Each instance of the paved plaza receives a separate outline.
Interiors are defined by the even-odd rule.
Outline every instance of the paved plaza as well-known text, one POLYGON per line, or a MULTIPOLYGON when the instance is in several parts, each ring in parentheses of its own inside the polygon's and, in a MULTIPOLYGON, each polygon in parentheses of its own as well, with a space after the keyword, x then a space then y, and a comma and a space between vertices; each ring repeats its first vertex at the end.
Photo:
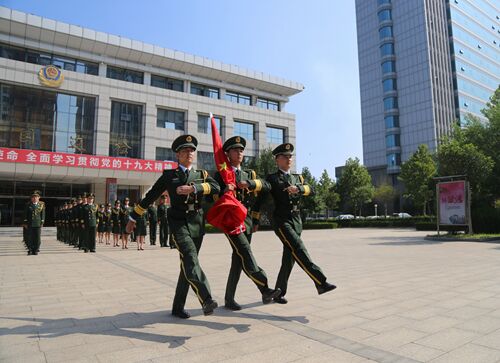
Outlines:
MULTIPOLYGON (((494 243, 425 241, 426 233, 405 229, 346 229, 305 231, 303 236, 312 258, 339 289, 319 297, 308 276, 296 265, 290 279, 287 305, 262 305, 259 292, 246 276, 242 275, 236 297, 245 308, 237 313, 220 308, 211 316, 204 316, 194 294, 190 291, 186 307, 193 316, 187 320, 180 320, 169 315, 179 270, 178 251, 148 245, 145 251, 137 251, 133 242, 128 250, 100 245, 96 254, 85 254, 54 240, 54 229, 45 228, 40 255, 26 256, 21 242, 20 229, 0 229, 0 362, 299 362, 500 362, 500 245, 494 243)), ((201 264, 210 282, 214 298, 222 305, 231 252, 227 240, 221 235, 206 235, 200 254, 201 264)), ((257 260, 274 284, 281 261, 281 244, 272 232, 258 232, 252 243, 257 260)))

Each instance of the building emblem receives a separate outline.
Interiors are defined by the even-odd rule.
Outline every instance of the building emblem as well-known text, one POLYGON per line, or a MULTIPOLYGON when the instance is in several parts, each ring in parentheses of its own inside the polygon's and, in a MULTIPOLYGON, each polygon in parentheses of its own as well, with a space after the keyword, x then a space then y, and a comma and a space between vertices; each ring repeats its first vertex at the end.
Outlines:
POLYGON ((62 73, 60 69, 53 65, 49 65, 40 69, 38 74, 40 82, 44 85, 50 87, 59 87, 62 83, 64 79, 64 75, 62 73))

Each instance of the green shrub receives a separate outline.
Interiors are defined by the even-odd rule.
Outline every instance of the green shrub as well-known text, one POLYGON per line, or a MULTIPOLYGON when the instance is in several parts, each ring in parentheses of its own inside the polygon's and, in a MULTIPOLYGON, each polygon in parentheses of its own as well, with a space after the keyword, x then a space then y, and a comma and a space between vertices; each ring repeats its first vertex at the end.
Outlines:
POLYGON ((500 209, 496 209, 492 207, 488 206, 482 206, 480 207, 476 207, 472 209, 472 227, 474 233, 496 233, 500 232, 500 209))
POLYGON ((435 223, 435 217, 427 216, 416 216, 418 217, 406 218, 397 218, 373 219, 360 219, 340 220, 336 221, 340 227, 344 228, 347 227, 367 227, 378 228, 411 227, 415 227, 416 223, 435 223))
POLYGON ((436 222, 417 222, 415 225, 416 230, 419 231, 433 231, 437 230, 437 227, 436 222))
POLYGON ((304 230, 317 229, 333 229, 338 228, 338 224, 334 222, 320 221, 313 221, 311 222, 307 222, 303 224, 303 228, 304 230))

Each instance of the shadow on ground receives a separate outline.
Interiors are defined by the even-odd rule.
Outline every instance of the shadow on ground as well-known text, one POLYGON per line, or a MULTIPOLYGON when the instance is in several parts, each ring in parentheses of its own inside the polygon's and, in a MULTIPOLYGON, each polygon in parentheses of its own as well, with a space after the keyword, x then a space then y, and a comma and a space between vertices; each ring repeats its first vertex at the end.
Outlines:
MULTIPOLYGON (((29 335, 28 338, 37 339, 57 338, 74 334, 104 335, 130 338, 159 343, 169 343, 171 348, 183 345, 191 336, 182 336, 164 335, 138 331, 136 329, 145 329, 148 325, 159 324, 177 324, 187 326, 196 326, 218 331, 233 329, 240 334, 250 331, 250 324, 230 324, 212 321, 198 320, 194 318, 183 320, 172 316, 168 310, 142 313, 125 313, 112 316, 79 319, 71 318, 54 319, 13 317, 0 317, 0 319, 16 320, 30 322, 30 324, 11 328, 0 327, 0 335, 29 335)), ((258 320, 288 321, 309 322, 304 316, 279 317, 271 315, 240 312, 231 312, 221 309, 217 312, 222 316, 232 316, 236 318, 248 318, 258 320)))

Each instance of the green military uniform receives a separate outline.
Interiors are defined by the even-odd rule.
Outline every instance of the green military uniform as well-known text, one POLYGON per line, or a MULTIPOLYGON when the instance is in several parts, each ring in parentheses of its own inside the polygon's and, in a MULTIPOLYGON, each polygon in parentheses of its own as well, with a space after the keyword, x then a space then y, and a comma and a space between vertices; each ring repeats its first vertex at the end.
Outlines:
MULTIPOLYGON (((181 272, 179 276, 173 304, 172 314, 186 319, 190 315, 183 310, 190 284, 202 305, 204 313, 209 316, 218 305, 212 299, 210 287, 207 279, 199 264, 198 255, 201 246, 204 233, 204 215, 200 203, 203 196, 212 196, 219 193, 219 186, 215 180, 209 176, 205 170, 184 170, 180 164, 176 169, 164 171, 162 175, 156 182, 141 201, 135 208, 130 218, 134 219, 145 213, 148 206, 167 190, 170 196, 171 205, 168 214, 169 223, 172 234, 172 242, 176 244, 180 257, 181 272), (188 195, 181 195, 177 194, 176 188, 187 185, 193 185, 196 191, 188 195)), ((197 140, 193 135, 182 135, 174 140, 172 144, 172 150, 179 152, 184 148, 191 148, 196 150, 197 140)))
POLYGON ((151 245, 155 245, 156 243, 156 238, 157 224, 158 218, 157 213, 157 209, 154 205, 150 205, 147 210, 147 214, 149 225, 150 246, 151 245))
MULTIPOLYGON (((24 225, 25 223, 27 231, 26 235, 28 251, 28 255, 36 255, 38 254, 41 242, 41 227, 43 226, 45 219, 45 204, 41 201, 36 202, 38 203, 29 202, 25 209, 24 225)), ((35 191, 31 196, 40 196, 39 192, 35 191)))
POLYGON ((56 239, 57 241, 61 241, 61 231, 60 227, 61 211, 61 207, 59 207, 56 211, 54 215, 54 225, 56 228, 56 239))
POLYGON ((115 202, 115 206, 113 209, 112 207, 111 215, 111 219, 112 233, 115 234, 120 235, 121 233, 121 222, 120 215, 121 209, 119 206, 119 204, 115 202))
POLYGON ((75 231, 75 245, 80 249, 84 249, 84 233, 82 225, 83 223, 83 217, 82 213, 83 205, 83 200, 81 196, 79 196, 77 200, 77 204, 73 209, 73 220, 75 231))
MULTIPOLYGON (((320 294, 334 289, 336 287, 326 282, 327 279, 319 267, 313 263, 301 238, 302 228, 302 221, 300 215, 300 202, 301 198, 313 195, 314 191, 309 185, 305 184, 302 176, 298 174, 285 173, 284 171, 279 170, 267 176, 267 180, 271 186, 271 194, 274 200, 275 208, 273 215, 273 225, 275 233, 279 237, 283 244, 282 264, 277 279, 276 287, 282 289, 281 297, 277 299, 277 302, 286 303, 286 299, 282 298, 286 293, 288 281, 291 271, 296 260, 300 266, 314 282, 320 294), (286 188, 290 186, 296 186, 299 192, 296 194, 289 194, 286 188)), ((294 149, 292 144, 286 143, 279 146, 273 150, 273 154, 276 157, 280 155, 292 155, 294 149)))
MULTIPOLYGON (((96 252, 96 238, 97 218, 97 214, 98 206, 93 203, 91 204, 89 203, 82 206, 82 229, 84 234, 83 238, 84 242, 84 248, 83 246, 85 252, 96 252)), ((94 197, 91 194, 90 197, 94 197)))
MULTIPOLYGON (((235 191, 235 196, 247 209, 247 215, 245 219, 245 232, 237 234, 226 234, 226 237, 229 241, 233 251, 230 270, 227 282, 225 296, 225 303, 226 307, 232 310, 239 310, 242 308, 234 300, 236 289, 238 284, 242 269, 245 273, 254 283, 263 295, 263 302, 268 303, 279 294, 279 290, 275 292, 268 287, 268 279, 263 269, 259 267, 255 259, 250 246, 253 226, 254 223, 258 224, 260 215, 258 210, 253 209, 258 193, 270 190, 270 185, 265 180, 257 178, 256 173, 252 170, 243 170, 234 168, 236 180, 236 184, 245 181, 248 183, 248 189, 243 189, 237 188, 235 191)), ((245 149, 246 144, 246 140, 238 135, 226 140, 223 146, 223 150, 228 153, 230 149, 237 148, 245 149)), ((221 191, 220 195, 224 194, 226 186, 219 172, 216 172, 214 179, 219 183, 221 191)))
MULTIPOLYGON (((166 203, 162 203, 164 204, 159 204, 157 210, 157 218, 159 226, 159 234, 160 246, 163 247, 168 247, 169 226, 168 221, 168 207, 166 203)), ((172 240, 170 243, 173 244, 172 240)), ((164 199, 163 195, 162 198, 164 199)))
MULTIPOLYGON (((129 205, 125 205, 125 202, 124 203, 120 211, 121 232, 123 234, 127 234, 125 229, 127 224, 129 220, 130 215, 134 209, 133 207, 129 205)), ((127 201, 130 199, 126 198, 125 197, 124 201, 127 201)))

